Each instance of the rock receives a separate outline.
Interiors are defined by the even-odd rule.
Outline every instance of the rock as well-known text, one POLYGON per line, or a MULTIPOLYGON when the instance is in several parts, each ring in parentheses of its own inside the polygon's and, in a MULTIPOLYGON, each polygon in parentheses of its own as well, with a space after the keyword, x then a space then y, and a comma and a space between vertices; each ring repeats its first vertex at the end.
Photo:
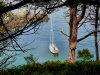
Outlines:
POLYGON ((13 13, 11 12, 10 11, 8 15, 7 13, 3 16, 3 20, 4 24, 5 24, 11 21, 12 19, 13 21, 14 16, 13 18, 13 13))
POLYGON ((14 11, 13 14, 13 15, 18 17, 22 17, 26 16, 29 12, 28 10, 24 9, 18 9, 14 11))

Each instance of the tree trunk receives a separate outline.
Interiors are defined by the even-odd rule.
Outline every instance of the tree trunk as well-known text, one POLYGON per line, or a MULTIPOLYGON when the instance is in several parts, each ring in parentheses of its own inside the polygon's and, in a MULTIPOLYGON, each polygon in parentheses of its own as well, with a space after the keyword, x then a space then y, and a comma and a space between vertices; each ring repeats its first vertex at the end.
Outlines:
POLYGON ((81 16, 77 16, 77 10, 78 12, 77 7, 77 5, 72 5, 74 6, 70 6, 70 18, 69 25, 70 29, 69 33, 70 31, 69 42, 69 52, 68 59, 69 63, 74 63, 75 61, 75 51, 77 44, 77 34, 78 26, 79 22, 83 19, 84 15, 85 15, 86 5, 82 5, 82 11, 80 15, 81 16))
MULTIPOLYGON (((94 33, 94 37, 95 43, 94 42, 95 46, 96 58, 97 63, 99 61, 99 57, 98 44, 98 37, 97 33, 98 32, 94 33)), ((95 19, 95 31, 99 30, 98 29, 98 17, 99 7, 97 5, 96 7, 95 14, 96 12, 95 19)))
POLYGON ((72 30, 70 34, 69 43, 69 54, 68 59, 69 63, 74 63, 75 59, 75 51, 77 43, 77 25, 72 25, 74 26, 70 28, 73 28, 70 30, 72 30))
POLYGON ((78 30, 77 19, 76 14, 77 10, 77 6, 73 6, 71 7, 70 8, 70 19, 69 24, 70 30, 69 43, 69 49, 68 62, 70 63, 74 63, 75 59, 75 51, 77 43, 77 28, 78 30))

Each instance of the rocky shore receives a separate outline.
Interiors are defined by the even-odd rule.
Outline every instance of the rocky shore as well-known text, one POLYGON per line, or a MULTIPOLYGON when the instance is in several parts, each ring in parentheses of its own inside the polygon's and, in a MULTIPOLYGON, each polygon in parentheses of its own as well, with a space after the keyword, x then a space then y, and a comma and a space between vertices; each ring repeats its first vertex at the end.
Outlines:
MULTIPOLYGON (((40 11, 37 13, 31 13, 27 10, 22 9, 24 10, 19 9, 19 10, 14 11, 16 12, 11 12, 11 13, 10 17, 9 15, 7 15, 3 18, 3 22, 6 27, 9 31, 13 31, 19 28, 24 27, 25 24, 29 22, 33 22, 40 18, 42 18, 45 14, 45 12, 41 11, 40 11)), ((5 30, 3 25, 0 25, 0 32, 4 32, 5 30)), ((48 20, 48 16, 45 17, 41 20, 39 22, 47 21, 48 20)))

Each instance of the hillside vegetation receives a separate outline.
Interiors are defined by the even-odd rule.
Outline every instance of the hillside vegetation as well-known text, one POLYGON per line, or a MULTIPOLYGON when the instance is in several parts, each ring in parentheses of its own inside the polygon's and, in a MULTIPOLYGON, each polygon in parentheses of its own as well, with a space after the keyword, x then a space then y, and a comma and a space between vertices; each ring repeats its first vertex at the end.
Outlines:
POLYGON ((8 69, 1 69, 0 71, 0 75, 100 75, 100 62, 98 63, 94 62, 96 61, 82 62, 84 61, 77 62, 74 64, 69 64, 66 62, 58 62, 60 61, 52 62, 49 61, 42 64, 38 63, 29 64, 21 66, 15 67, 8 69))

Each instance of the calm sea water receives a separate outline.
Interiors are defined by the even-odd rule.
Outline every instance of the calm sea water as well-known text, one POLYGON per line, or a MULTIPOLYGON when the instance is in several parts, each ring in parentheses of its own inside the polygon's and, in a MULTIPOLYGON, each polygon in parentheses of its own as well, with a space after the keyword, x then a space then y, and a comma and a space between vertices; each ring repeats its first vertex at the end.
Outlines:
MULTIPOLYGON (((50 20, 47 22, 41 23, 38 32, 37 30, 37 34, 33 35, 23 35, 19 36, 18 41, 18 42, 24 49, 28 49, 29 50, 25 53, 19 53, 21 54, 16 56, 16 61, 11 65, 17 65, 15 66, 19 65, 24 64, 26 63, 24 59, 25 56, 30 56, 28 55, 33 54, 37 59, 38 57, 38 62, 42 63, 43 62, 50 60, 54 60, 52 61, 58 60, 63 61, 67 60, 68 52, 68 42, 63 35, 59 32, 58 31, 62 29, 64 29, 65 33, 69 34, 69 28, 68 24, 64 21, 64 11, 67 11, 64 9, 59 9, 59 11, 56 11, 49 15, 48 15, 51 19, 52 17, 53 22, 54 32, 54 41, 56 45, 59 49, 59 52, 57 56, 52 54, 49 50, 50 38, 50 20), (26 47, 26 44, 30 44, 28 45, 26 47)), ((78 43, 76 51, 76 55, 77 57, 77 53, 78 49, 89 48, 90 52, 93 54, 95 53, 94 46, 94 38, 95 37, 91 36, 90 37, 78 43)), ((78 38, 82 37, 83 36, 88 33, 87 30, 90 31, 92 27, 89 23, 87 23, 82 27, 80 28, 78 34, 78 38)), ((28 32, 30 33, 33 31, 28 32)))

